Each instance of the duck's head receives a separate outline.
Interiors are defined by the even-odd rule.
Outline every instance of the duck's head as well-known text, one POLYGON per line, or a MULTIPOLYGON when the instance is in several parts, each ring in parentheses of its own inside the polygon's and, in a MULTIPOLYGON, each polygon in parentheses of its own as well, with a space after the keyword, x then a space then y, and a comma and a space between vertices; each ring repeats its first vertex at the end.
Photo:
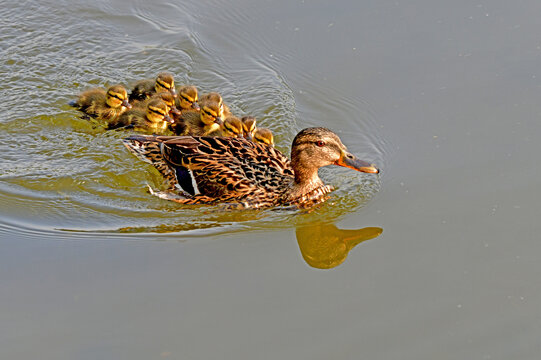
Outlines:
POLYGON ((328 129, 319 127, 305 129, 298 133, 293 142, 291 152, 291 164, 295 172, 295 177, 297 182, 318 181, 317 170, 321 167, 329 165, 337 165, 353 169, 361 172, 370 173, 378 173, 379 171, 374 165, 359 159, 348 151, 339 138, 335 133, 328 129))
POLYGON ((243 135, 243 125, 241 121, 238 117, 232 116, 228 116, 224 121, 222 125, 222 132, 224 136, 231 137, 242 137, 243 135))
POLYGON ((114 85, 109 87, 106 93, 106 102, 109 107, 114 108, 124 107, 128 109, 132 107, 128 102, 128 97, 126 89, 121 85, 114 85))
POLYGON ((241 118, 243 125, 244 137, 250 140, 252 140, 254 133, 256 129, 256 118, 252 116, 245 116, 241 118))
POLYGON ((158 94, 157 93, 157 98, 159 98, 168 106, 169 110, 169 114, 180 115, 180 111, 176 108, 175 103, 175 97, 168 91, 164 91, 158 94))
POLYGON ((267 128, 257 128, 254 133, 253 140, 254 142, 264 144, 271 146, 275 145, 274 144, 273 135, 271 131, 267 128))
POLYGON ((206 126, 210 126, 217 129, 223 124, 223 111, 218 102, 206 99, 206 100, 200 102, 200 116, 201 120, 206 126))
POLYGON ((198 103, 198 92, 196 86, 187 85, 179 88, 178 93, 179 104, 181 109, 185 110, 190 109, 196 110, 200 110, 200 107, 198 103))
POLYGON ((149 121, 153 123, 159 123, 165 121, 170 122, 174 122, 168 114, 169 112, 169 108, 165 102, 159 98, 157 98, 150 101, 147 106, 146 112, 146 116, 149 121))
POLYGON ((210 92, 206 94, 205 95, 205 99, 211 101, 217 102, 219 104, 222 114, 224 111, 223 99, 222 96, 217 92, 210 92))
POLYGON ((174 84, 174 78, 172 74, 167 72, 162 72, 157 75, 155 82, 155 91, 158 93, 165 91, 169 91, 172 95, 176 97, 177 96, 174 84))

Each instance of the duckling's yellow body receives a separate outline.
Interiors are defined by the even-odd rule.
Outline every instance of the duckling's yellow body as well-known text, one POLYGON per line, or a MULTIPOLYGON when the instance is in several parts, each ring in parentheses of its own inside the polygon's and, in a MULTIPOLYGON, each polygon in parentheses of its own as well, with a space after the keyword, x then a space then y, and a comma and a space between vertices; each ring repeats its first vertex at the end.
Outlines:
POLYGON ((254 133, 253 137, 253 141, 257 143, 264 144, 270 146, 274 146, 274 142, 273 135, 270 129, 266 128, 257 128, 254 133))
POLYGON ((71 104, 88 115, 102 120, 111 121, 116 119, 129 108, 131 107, 127 99, 128 98, 126 90, 122 85, 113 85, 106 90, 102 88, 95 88, 82 92, 78 97, 76 101, 71 104))
POLYGON ((231 115, 226 117, 222 124, 221 131, 217 132, 217 136, 232 137, 243 137, 243 124, 241 120, 237 117, 231 115))
POLYGON ((129 96, 129 100, 133 103, 137 101, 145 100, 149 98, 156 93, 165 91, 169 91, 173 96, 176 96, 176 92, 174 82, 174 78, 172 74, 165 72, 160 72, 155 79, 149 79, 141 80, 135 84, 129 96))
POLYGON ((223 120, 223 113, 219 103, 209 100, 201 100, 199 103, 200 107, 200 111, 189 111, 183 112, 180 116, 171 126, 171 130, 177 135, 183 135, 202 136, 211 135, 216 132, 220 131, 223 120))
POLYGON ((137 131, 149 133, 162 134, 168 133, 168 124, 173 120, 168 116, 169 108, 159 97, 149 102, 145 108, 135 107, 124 113, 115 121, 110 123, 108 129, 123 128, 132 128, 137 131))
POLYGON ((217 102, 220 106, 222 109, 223 116, 226 117, 233 115, 230 110, 230 109, 223 101, 223 99, 221 95, 217 92, 210 92, 200 96, 200 101, 210 101, 217 102))

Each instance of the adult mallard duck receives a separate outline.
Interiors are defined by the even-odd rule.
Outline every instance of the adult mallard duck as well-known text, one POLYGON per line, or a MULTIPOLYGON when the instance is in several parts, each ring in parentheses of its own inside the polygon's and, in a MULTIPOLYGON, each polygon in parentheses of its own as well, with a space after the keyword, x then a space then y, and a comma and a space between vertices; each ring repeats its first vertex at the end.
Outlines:
POLYGON ((106 91, 104 88, 95 88, 87 90, 81 93, 75 101, 70 102, 70 104, 90 116, 103 120, 110 121, 115 119, 132 106, 128 102, 127 90, 120 84, 109 87, 106 91))
POLYGON ((156 167, 164 177, 169 189, 178 188, 182 190, 183 198, 170 199, 185 204, 208 204, 225 203, 232 207, 245 208, 260 208, 278 206, 291 206, 306 207, 325 200, 327 195, 334 188, 324 184, 318 175, 318 168, 328 165, 337 165, 347 167, 364 173, 379 173, 378 169, 373 165, 358 159, 347 151, 338 136, 329 129, 319 127, 303 129, 294 139, 291 150, 291 161, 276 149, 241 138, 225 137, 200 137, 188 136, 182 137, 132 136, 124 139, 124 143, 130 151, 140 158, 156 167))
POLYGON ((171 126, 171 130, 177 135, 183 135, 206 136, 216 132, 219 132, 223 123, 223 113, 221 108, 217 102, 208 99, 199 101, 200 111, 187 111, 181 113, 180 117, 176 118, 171 126))
POLYGON ((174 83, 174 77, 171 73, 165 72, 160 72, 155 79, 147 79, 138 81, 134 86, 129 96, 129 99, 131 103, 138 101, 144 100, 149 98, 156 93, 159 93, 165 91, 169 91, 173 96, 177 96, 174 83))
POLYGON ((157 97, 148 103, 145 109, 139 107, 135 107, 121 115, 117 120, 110 123, 107 129, 126 128, 132 128, 138 131, 157 133, 166 133, 168 125, 172 120, 168 114, 170 109, 164 101, 157 97))

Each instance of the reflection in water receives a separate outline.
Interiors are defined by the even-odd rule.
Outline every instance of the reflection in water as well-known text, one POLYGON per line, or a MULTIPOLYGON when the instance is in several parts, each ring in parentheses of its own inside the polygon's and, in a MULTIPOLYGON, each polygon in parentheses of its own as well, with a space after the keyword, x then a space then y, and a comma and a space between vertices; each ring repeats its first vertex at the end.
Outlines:
POLYGON ((316 224, 301 226, 296 228, 296 235, 300 250, 303 257, 307 264, 314 268, 325 269, 333 268, 341 264, 346 258, 350 250, 363 241, 375 238, 381 234, 384 229, 377 227, 370 227, 354 230, 346 230, 338 229, 334 224, 316 223, 316 224))

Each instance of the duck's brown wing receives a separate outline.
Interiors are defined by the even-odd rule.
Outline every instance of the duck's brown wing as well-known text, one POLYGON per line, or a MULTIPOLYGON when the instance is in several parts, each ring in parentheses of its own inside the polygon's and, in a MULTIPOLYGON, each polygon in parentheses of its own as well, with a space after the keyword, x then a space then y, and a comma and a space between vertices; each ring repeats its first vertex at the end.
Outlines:
POLYGON ((133 136, 124 140, 127 147, 139 157, 155 166, 165 175, 172 173, 176 176, 176 181, 184 191, 192 195, 191 199, 182 202, 188 203, 245 202, 250 204, 259 203, 273 203, 291 182, 293 178, 293 172, 287 158, 276 149, 239 138, 200 137, 133 136), (165 163, 169 169, 164 173, 161 169, 165 163))

